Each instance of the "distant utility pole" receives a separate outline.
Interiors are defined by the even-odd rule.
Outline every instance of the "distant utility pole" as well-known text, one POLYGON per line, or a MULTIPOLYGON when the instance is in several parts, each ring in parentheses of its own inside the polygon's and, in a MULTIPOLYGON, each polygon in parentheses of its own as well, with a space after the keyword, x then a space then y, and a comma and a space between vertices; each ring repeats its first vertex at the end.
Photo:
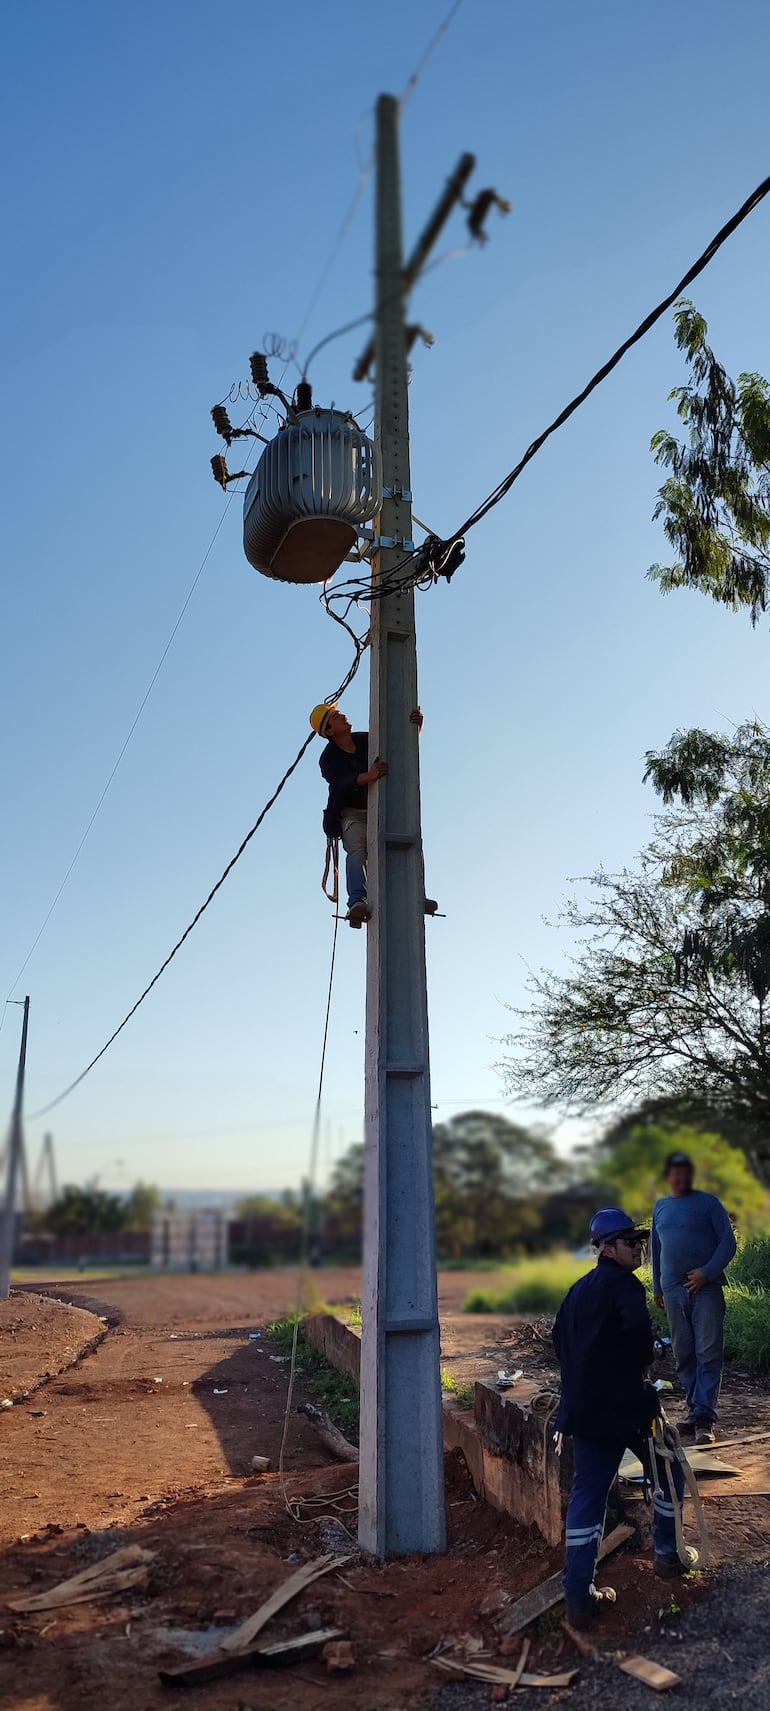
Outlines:
MULTIPOLYGON (((418 703, 414 595, 411 589, 371 603, 370 757, 388 758, 388 777, 370 793, 368 817, 368 888, 375 910, 367 931, 366 1112, 359 1542, 374 1554, 442 1551, 445 1541, 442 1405, 435 1249, 431 1113, 418 734, 409 716, 418 703)), ((383 94, 377 105, 376 282, 376 436, 381 452, 384 496, 373 568, 375 582, 403 560, 411 541, 411 498, 405 298, 476 163, 465 155, 405 268, 403 258, 397 99, 383 94)))
POLYGON ((9 1296, 15 1232, 16 1184, 23 1152, 22 1112, 30 999, 27 995, 24 1000, 23 1019, 16 1087, 7 1157, 6 1193, 0 1221, 0 1299, 6 1300, 9 1296))
POLYGON ((58 1199, 58 1192, 52 1133, 45 1133, 35 1173, 32 1196, 33 1207, 38 1210, 46 1209, 58 1199), (46 1175, 48 1180, 47 1196, 45 1190, 44 1181, 46 1175))

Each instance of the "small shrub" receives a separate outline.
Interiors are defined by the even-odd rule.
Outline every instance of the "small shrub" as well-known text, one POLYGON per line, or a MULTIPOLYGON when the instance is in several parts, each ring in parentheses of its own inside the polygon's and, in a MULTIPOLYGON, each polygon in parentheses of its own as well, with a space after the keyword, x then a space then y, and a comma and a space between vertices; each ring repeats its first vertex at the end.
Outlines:
POLYGON ((468 1409, 474 1407, 475 1397, 475 1386, 472 1382, 458 1383, 453 1374, 446 1368, 441 1368, 441 1382, 443 1391, 453 1396, 459 1409, 468 1409))
POLYGON ((269 1325, 269 1334, 276 1348, 284 1354, 291 1354, 294 1343, 296 1326, 296 1371, 301 1374, 316 1400, 328 1413, 336 1425, 348 1435, 357 1430, 359 1419, 359 1395, 354 1382, 344 1374, 338 1373, 315 1349, 304 1337, 302 1325, 304 1315, 295 1313, 269 1325))
POLYGON ((752 1372, 764 1372, 770 1370, 770 1292, 744 1283, 731 1283, 726 1290, 725 1357, 752 1372))
POLYGON ((770 1290, 770 1237, 755 1237, 741 1244, 737 1255, 729 1269, 729 1279, 730 1285, 740 1284, 770 1290))
POLYGON ((594 1261, 591 1257, 579 1258, 565 1252, 556 1252, 528 1261, 524 1261, 504 1274, 502 1285, 477 1288, 471 1292, 466 1300, 464 1310, 468 1312, 552 1314, 557 1311, 565 1295, 575 1281, 593 1267, 594 1261))

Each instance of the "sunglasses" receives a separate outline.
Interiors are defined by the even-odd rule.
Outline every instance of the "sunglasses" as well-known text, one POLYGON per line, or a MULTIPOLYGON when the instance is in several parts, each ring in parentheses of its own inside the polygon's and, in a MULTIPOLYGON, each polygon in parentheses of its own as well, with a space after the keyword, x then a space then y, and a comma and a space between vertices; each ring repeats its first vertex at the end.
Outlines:
POLYGON ((622 1237, 618 1238, 623 1244, 630 1248, 643 1247, 645 1238, 638 1236, 634 1236, 632 1237, 622 1237))

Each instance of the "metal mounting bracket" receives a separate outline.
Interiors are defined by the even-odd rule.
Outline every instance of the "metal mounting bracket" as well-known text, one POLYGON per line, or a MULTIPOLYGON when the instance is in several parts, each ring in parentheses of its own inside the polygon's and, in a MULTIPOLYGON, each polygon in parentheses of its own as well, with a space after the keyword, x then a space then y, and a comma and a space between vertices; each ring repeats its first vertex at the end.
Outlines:
POLYGON ((360 537, 366 540, 370 549, 385 548, 392 548, 404 551, 408 553, 413 553, 417 551, 416 543, 412 540, 406 540, 399 536, 380 536, 366 529, 362 529, 358 531, 360 537))
POLYGON ((382 490, 383 498, 389 498, 398 501, 406 501, 412 503, 413 495, 410 489, 401 487, 401 484, 396 484, 391 487, 385 486, 382 490))

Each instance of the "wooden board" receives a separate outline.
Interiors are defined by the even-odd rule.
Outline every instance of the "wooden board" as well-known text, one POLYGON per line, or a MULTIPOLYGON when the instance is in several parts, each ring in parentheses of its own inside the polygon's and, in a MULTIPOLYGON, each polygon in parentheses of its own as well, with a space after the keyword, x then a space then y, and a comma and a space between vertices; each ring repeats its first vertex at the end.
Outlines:
POLYGON ((101 1559, 76 1575, 56 1584, 46 1592, 34 1595, 23 1595, 7 1600, 8 1607, 17 1612, 26 1613, 52 1610, 63 1606, 105 1598, 127 1590, 146 1586, 149 1578, 149 1566, 156 1554, 137 1545, 128 1545, 101 1559))
POLYGON ((249 1649, 257 1635, 278 1611, 297 1596, 305 1587, 332 1570, 342 1568, 350 1560, 350 1556, 340 1557, 331 1552, 306 1563, 276 1589, 272 1595, 242 1624, 223 1642, 222 1650, 235 1652, 249 1649))
MULTIPOLYGON (((495 1625, 499 1632, 507 1635, 518 1632, 563 1599, 562 1575, 559 1571, 519 1600, 502 1615, 495 1625)), ((636 1530, 632 1525, 620 1524, 602 1540, 599 1551, 600 1561, 628 1540, 636 1530)))
POLYGON ((682 1678, 669 1669, 639 1655, 632 1655, 618 1661, 618 1667, 625 1673, 656 1691, 664 1691, 680 1685, 682 1678))
POLYGON ((311 1632, 290 1641, 228 1653, 221 1648, 204 1659, 158 1670, 160 1679, 166 1686, 189 1687, 227 1677, 254 1667, 267 1668, 288 1667, 319 1654, 325 1644, 344 1637, 344 1629, 329 1628, 311 1632))

